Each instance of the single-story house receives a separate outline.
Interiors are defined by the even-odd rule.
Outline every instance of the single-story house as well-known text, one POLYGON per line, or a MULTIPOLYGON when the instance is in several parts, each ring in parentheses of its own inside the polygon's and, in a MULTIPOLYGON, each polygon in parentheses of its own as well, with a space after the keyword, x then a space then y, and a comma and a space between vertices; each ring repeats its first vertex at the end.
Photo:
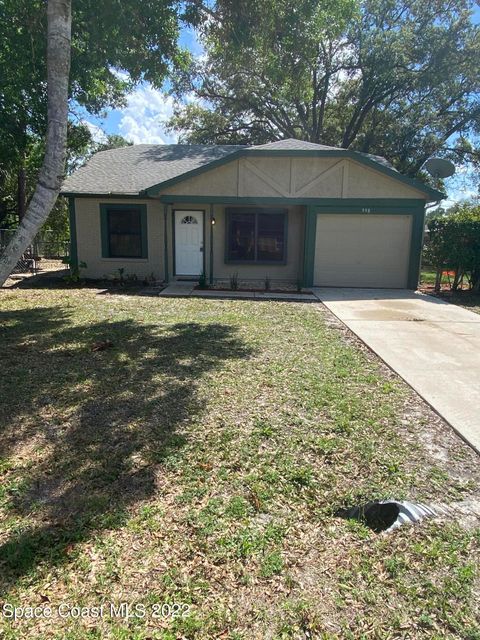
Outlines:
POLYGON ((62 193, 69 198, 72 251, 72 261, 85 262, 84 276, 91 278, 102 278, 120 269, 127 275, 167 282, 180 279, 197 279, 202 273, 210 283, 229 279, 232 274, 245 281, 269 278, 272 283, 282 281, 309 286, 335 286, 417 288, 426 202, 442 200, 444 195, 420 182, 400 174, 384 158, 343 149, 289 139, 258 146, 138 145, 99 152, 65 181, 62 193))

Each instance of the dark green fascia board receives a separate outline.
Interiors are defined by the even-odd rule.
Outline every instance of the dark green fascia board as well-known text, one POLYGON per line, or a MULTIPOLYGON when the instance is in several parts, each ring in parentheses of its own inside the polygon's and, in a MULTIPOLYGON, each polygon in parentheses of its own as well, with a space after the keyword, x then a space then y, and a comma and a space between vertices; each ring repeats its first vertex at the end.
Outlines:
MULTIPOLYGON (((122 208, 127 209, 132 208, 132 205, 112 203, 100 203, 100 216, 101 236, 102 258, 110 258, 110 254, 108 238, 108 224, 107 217, 108 209, 114 206, 116 210, 122 208)), ((141 234, 142 254, 139 259, 148 259, 148 240, 147 217, 147 208, 145 204, 138 204, 136 208, 140 209, 141 223, 141 234)))
POLYGON ((228 163, 242 157, 315 157, 348 158, 384 174, 426 194, 435 202, 446 198, 445 194, 428 186, 416 179, 405 176, 394 170, 356 151, 346 150, 331 151, 323 150, 278 150, 242 149, 175 177, 152 186, 139 193, 145 197, 156 196, 164 189, 228 163))
MULTIPOLYGON (((179 203, 206 204, 230 204, 253 205, 312 205, 319 207, 334 207, 338 210, 342 209, 364 207, 376 208, 383 207, 395 207, 402 209, 425 206, 426 201, 422 199, 392 198, 299 198, 277 197, 207 196, 194 196, 172 195, 160 195, 159 201, 166 204, 179 203)), ((142 195, 122 194, 64 193, 60 195, 70 198, 92 198, 121 200, 128 199, 148 199, 159 200, 150 196, 142 195)))
POLYGON ((60 196, 61 195, 68 198, 87 198, 110 199, 122 200, 125 199, 133 199, 137 200, 142 199, 147 199, 149 196, 143 196, 134 194, 108 193, 91 193, 65 192, 61 192, 60 196))
POLYGON ((378 198, 305 198, 267 197, 198 196, 167 195, 161 195, 160 201, 166 203, 215 204, 266 205, 299 205, 314 206, 322 208, 334 208, 340 212, 344 209, 347 214, 349 209, 357 211, 363 208, 369 208, 373 211, 388 208, 403 210, 415 208, 424 208, 426 200, 420 199, 378 198))
POLYGON ((76 222, 75 201, 75 197, 69 197, 68 202, 69 219, 70 235, 70 267, 76 269, 78 266, 78 252, 77 235, 76 222))

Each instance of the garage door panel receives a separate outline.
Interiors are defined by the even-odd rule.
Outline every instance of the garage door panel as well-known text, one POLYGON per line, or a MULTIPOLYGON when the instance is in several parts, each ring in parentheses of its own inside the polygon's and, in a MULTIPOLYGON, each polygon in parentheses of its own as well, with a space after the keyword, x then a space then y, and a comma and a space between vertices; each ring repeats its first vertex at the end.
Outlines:
POLYGON ((412 217, 408 215, 328 214, 318 214, 317 221, 314 280, 316 286, 394 287, 403 288, 407 286, 412 217))

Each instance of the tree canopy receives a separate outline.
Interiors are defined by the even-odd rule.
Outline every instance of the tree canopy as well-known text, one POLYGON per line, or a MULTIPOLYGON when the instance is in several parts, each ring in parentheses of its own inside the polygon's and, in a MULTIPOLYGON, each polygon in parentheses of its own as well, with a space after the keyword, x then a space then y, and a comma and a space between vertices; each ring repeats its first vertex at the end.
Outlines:
POLYGON ((414 176, 432 154, 441 154, 462 162, 479 162, 480 154, 473 142, 480 128, 480 29, 471 22, 472 3, 468 0, 337 0, 317 1, 261 0, 232 3, 226 0, 200 5, 207 18, 201 23, 200 36, 206 51, 205 56, 192 62, 187 72, 177 74, 175 89, 177 96, 193 93, 197 100, 177 109, 169 124, 171 129, 178 131, 183 141, 209 143, 261 143, 285 137, 293 137, 387 156, 399 170, 414 176))
MULTIPOLYGON (((69 158, 74 158, 86 152, 86 145, 92 144, 88 132, 75 117, 75 110, 80 107, 93 114, 100 114, 104 108, 121 105, 125 94, 138 82, 145 80, 159 88, 171 68, 184 68, 189 55, 178 46, 179 24, 181 17, 181 4, 175 0, 77 0, 73 3, 71 68, 69 87, 71 118, 69 129, 69 158)), ((45 0, 1 0, 0 5, 0 150, 0 218, 13 209, 20 213, 26 207, 25 199, 32 190, 41 161, 47 124, 46 43, 47 14, 45 0)))

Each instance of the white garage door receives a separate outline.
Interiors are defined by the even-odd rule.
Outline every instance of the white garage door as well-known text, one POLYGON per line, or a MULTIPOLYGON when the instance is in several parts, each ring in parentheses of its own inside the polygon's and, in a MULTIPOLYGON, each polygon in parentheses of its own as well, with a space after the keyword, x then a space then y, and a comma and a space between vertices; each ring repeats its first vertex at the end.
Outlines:
POLYGON ((376 287, 395 288, 406 288, 407 284, 412 219, 410 215, 328 214, 318 214, 317 222, 314 275, 314 286, 376 287))

